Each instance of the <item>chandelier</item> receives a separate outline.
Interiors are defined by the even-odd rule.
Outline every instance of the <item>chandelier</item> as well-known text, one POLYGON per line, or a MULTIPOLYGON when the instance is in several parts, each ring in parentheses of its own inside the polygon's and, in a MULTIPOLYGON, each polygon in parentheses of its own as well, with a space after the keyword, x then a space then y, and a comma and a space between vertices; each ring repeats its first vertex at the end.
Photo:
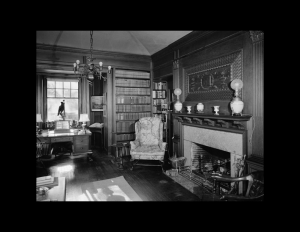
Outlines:
MULTIPOLYGON (((73 69, 75 74, 79 74, 78 80, 79 80, 83 77, 86 77, 88 81, 88 82, 91 86, 93 82, 96 77, 100 79, 101 81, 101 77, 105 82, 107 79, 107 77, 103 76, 102 73, 103 67, 103 63, 101 62, 99 62, 99 67, 92 63, 95 58, 93 58, 93 31, 90 31, 90 41, 91 45, 90 50, 90 56, 86 58, 88 60, 89 64, 86 64, 80 65, 80 61, 78 60, 75 61, 77 62, 73 64, 74 68, 73 69)), ((112 72, 111 71, 111 66, 108 66, 108 73, 112 72)))

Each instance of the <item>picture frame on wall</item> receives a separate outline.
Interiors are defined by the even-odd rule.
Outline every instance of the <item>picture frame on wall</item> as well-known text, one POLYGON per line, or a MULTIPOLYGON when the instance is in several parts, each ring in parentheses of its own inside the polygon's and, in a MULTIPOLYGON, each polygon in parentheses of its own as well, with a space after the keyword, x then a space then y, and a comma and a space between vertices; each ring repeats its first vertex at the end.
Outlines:
POLYGON ((103 111, 103 96, 91 96, 91 111, 103 111))

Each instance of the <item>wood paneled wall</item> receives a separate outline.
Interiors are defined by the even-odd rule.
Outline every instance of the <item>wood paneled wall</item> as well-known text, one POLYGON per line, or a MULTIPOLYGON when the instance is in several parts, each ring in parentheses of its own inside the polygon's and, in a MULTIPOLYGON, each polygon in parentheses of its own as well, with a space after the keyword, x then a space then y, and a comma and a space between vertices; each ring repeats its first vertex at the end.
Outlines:
POLYGON ((222 100, 206 101, 201 100, 185 102, 186 95, 185 90, 185 70, 189 68, 218 58, 229 54, 236 51, 242 51, 242 78, 244 85, 242 92, 242 99, 244 103, 244 107, 243 114, 252 114, 254 120, 249 123, 248 134, 248 155, 255 153, 263 158, 263 79, 263 42, 253 41, 249 31, 194 31, 160 51, 151 56, 153 64, 153 78, 158 79, 163 76, 169 75, 172 69, 173 79, 173 88, 180 88, 182 92, 180 99, 184 106, 189 105, 196 106, 198 102, 202 102, 205 106, 205 113, 213 113, 212 108, 213 105, 220 105, 220 113, 232 114, 229 106, 230 100, 226 101, 222 100), (172 66, 175 60, 179 62, 179 67, 172 66), (254 124, 256 129, 253 130, 254 124))
POLYGON ((263 129, 264 124, 263 119, 264 121, 264 40, 264 36, 263 32, 259 31, 252 31, 250 32, 253 43, 253 108, 254 128, 252 140, 255 145, 253 148, 253 153, 255 156, 262 157, 264 156, 263 148, 264 146, 264 133, 263 129))

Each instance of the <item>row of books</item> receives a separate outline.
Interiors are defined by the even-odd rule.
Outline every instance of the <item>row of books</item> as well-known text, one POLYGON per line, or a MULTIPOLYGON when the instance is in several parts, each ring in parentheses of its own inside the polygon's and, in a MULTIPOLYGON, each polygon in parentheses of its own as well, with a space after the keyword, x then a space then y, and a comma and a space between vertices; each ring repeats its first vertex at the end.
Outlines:
POLYGON ((162 105, 153 106, 152 108, 152 112, 155 113, 161 113, 168 110, 168 105, 166 104, 160 104, 162 105))
POLYGON ((117 141, 124 140, 134 140, 135 138, 135 134, 118 134, 117 137, 117 141))
POLYGON ((130 112, 145 111, 149 111, 151 110, 151 106, 149 105, 116 105, 116 111, 119 112, 130 112))
POLYGON ((150 95, 151 92, 150 88, 130 88, 116 87, 116 93, 118 94, 122 94, 139 95, 150 95))
POLYGON ((166 91, 152 91, 152 97, 155 98, 166 98, 166 91))
POLYGON ((151 112, 147 112, 149 113, 117 113, 117 120, 129 120, 136 119, 134 120, 144 117, 151 117, 151 112))
POLYGON ((119 96, 117 97, 116 98, 116 103, 119 104, 150 104, 151 102, 151 98, 147 96, 135 96, 131 97, 123 96, 119 96))
POLYGON ((153 88, 156 89, 162 89, 166 90, 167 88, 167 82, 154 82, 153 84, 153 88))
POLYGON ((121 86, 138 87, 150 87, 150 80, 141 80, 125 79, 116 79, 116 86, 121 86))
POLYGON ((135 121, 137 120, 132 120, 134 121, 118 121, 116 127, 117 132, 134 132, 135 130, 135 121))
POLYGON ((150 73, 146 72, 139 71, 119 70, 118 68, 115 72, 115 76, 118 77, 122 77, 135 78, 139 78, 150 79, 150 73))
POLYGON ((36 186, 44 186, 50 184, 52 184, 54 181, 54 177, 50 176, 46 176, 42 177, 36 178, 36 186))
POLYGON ((165 98, 163 99, 153 99, 153 105, 156 105, 167 104, 167 99, 165 98))

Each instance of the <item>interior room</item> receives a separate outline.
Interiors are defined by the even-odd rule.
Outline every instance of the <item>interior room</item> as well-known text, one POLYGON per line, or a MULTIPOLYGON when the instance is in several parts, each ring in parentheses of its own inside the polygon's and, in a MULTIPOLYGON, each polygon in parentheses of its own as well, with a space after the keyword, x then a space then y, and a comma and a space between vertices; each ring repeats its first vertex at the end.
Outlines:
POLYGON ((264 201, 264 31, 36 31, 36 201, 223 201, 264 201))

